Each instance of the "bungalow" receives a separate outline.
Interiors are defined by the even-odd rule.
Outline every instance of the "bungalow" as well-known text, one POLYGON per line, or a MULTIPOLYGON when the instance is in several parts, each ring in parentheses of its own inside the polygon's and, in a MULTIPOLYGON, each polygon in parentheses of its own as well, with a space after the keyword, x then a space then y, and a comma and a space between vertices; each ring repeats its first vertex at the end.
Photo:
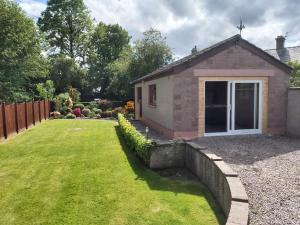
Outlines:
POLYGON ((232 37, 203 50, 194 53, 133 81, 135 92, 135 119, 140 120, 151 128, 171 138, 193 138, 205 136, 251 134, 271 133, 276 134, 286 133, 287 97, 291 68, 274 56, 259 48, 244 39, 239 34, 232 37))

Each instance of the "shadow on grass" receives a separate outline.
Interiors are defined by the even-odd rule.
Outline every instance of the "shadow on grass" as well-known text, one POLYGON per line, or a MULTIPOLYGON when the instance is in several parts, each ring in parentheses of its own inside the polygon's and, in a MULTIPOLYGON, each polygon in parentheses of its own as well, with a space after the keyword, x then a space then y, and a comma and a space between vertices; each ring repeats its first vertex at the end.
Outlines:
POLYGON ((151 190, 158 190, 162 191, 173 192, 175 196, 179 193, 183 193, 193 195, 201 196, 205 198, 214 212, 218 220, 219 224, 224 224, 225 220, 224 215, 207 188, 199 182, 191 181, 181 181, 170 179, 171 178, 162 177, 158 174, 152 170, 146 167, 140 159, 131 151, 127 147, 124 140, 119 126, 115 126, 116 133, 118 137, 123 150, 131 167, 137 176, 135 179, 140 180, 146 181, 151 190))

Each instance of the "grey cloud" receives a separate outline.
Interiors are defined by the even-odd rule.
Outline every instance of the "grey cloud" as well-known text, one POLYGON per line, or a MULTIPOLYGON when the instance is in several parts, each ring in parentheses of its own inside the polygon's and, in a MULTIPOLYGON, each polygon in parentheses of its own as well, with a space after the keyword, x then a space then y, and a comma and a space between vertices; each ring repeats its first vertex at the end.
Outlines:
MULTIPOLYGON (((264 0, 85 0, 91 10, 93 15, 97 20, 112 23, 118 23, 126 29, 132 37, 132 42, 142 37, 142 32, 151 27, 159 27, 163 34, 167 37, 167 41, 177 56, 183 56, 190 53, 191 48, 196 45, 201 49, 231 36, 237 33, 236 25, 238 25, 240 16, 242 16, 247 29, 253 29, 259 32, 249 33, 244 37, 261 48, 275 47, 275 36, 289 32, 288 41, 289 45, 293 45, 300 42, 300 4, 299 0, 274 0, 270 1, 264 0), (180 22, 180 24, 171 24, 166 20, 172 18, 170 15, 174 16, 175 22, 180 22), (275 27, 278 23, 278 27, 277 31, 282 33, 274 33, 268 25, 275 27)), ((36 5, 41 3, 37 0, 23 0, 23 8, 30 15, 38 12, 36 5)))
POLYGON ((265 23, 265 16, 266 12, 270 6, 270 2, 268 1, 257 0, 247 1, 243 1, 221 0, 216 0, 212 1, 208 0, 203 0, 202 4, 209 12, 209 14, 218 14, 224 18, 224 19, 229 21, 232 25, 238 24, 241 16, 244 22, 249 26, 256 26, 265 23))

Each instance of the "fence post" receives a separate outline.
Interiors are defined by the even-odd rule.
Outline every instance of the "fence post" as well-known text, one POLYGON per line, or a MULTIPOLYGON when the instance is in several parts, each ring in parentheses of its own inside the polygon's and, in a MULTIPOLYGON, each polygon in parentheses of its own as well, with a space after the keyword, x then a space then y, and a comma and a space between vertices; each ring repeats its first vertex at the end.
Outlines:
POLYGON ((41 115, 41 102, 39 99, 38 104, 39 108, 38 106, 39 110, 39 118, 40 124, 42 120, 41 115))
POLYGON ((28 128, 28 116, 27 113, 28 115, 27 108, 27 103, 25 100, 25 126, 27 130, 28 128))
POLYGON ((45 121, 47 119, 46 116, 46 100, 44 99, 43 101, 44 105, 43 103, 44 109, 44 116, 43 114, 45 121))
POLYGON ((3 126, 4 136, 6 140, 8 138, 7 131, 6 117, 5 112, 5 103, 3 103, 1 108, 2 112, 3 120, 3 126))
POLYGON ((32 108, 33 118, 32 116, 33 120, 33 125, 35 125, 35 111, 34 106, 34 102, 32 99, 32 108))
POLYGON ((16 132, 19 133, 19 128, 18 125, 19 127, 18 120, 18 110, 17 103, 14 103, 15 113, 15 120, 16 128, 16 132))

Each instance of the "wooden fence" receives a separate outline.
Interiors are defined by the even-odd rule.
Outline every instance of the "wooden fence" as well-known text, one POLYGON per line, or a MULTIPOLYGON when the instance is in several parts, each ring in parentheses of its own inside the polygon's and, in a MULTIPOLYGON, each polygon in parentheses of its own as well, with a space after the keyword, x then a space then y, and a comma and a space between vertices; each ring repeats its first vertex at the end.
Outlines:
POLYGON ((21 103, 7 104, 0 104, 0 139, 6 139, 10 136, 14 134, 18 133, 28 128, 49 118, 50 110, 50 103, 46 99, 42 101, 38 101, 21 103))

